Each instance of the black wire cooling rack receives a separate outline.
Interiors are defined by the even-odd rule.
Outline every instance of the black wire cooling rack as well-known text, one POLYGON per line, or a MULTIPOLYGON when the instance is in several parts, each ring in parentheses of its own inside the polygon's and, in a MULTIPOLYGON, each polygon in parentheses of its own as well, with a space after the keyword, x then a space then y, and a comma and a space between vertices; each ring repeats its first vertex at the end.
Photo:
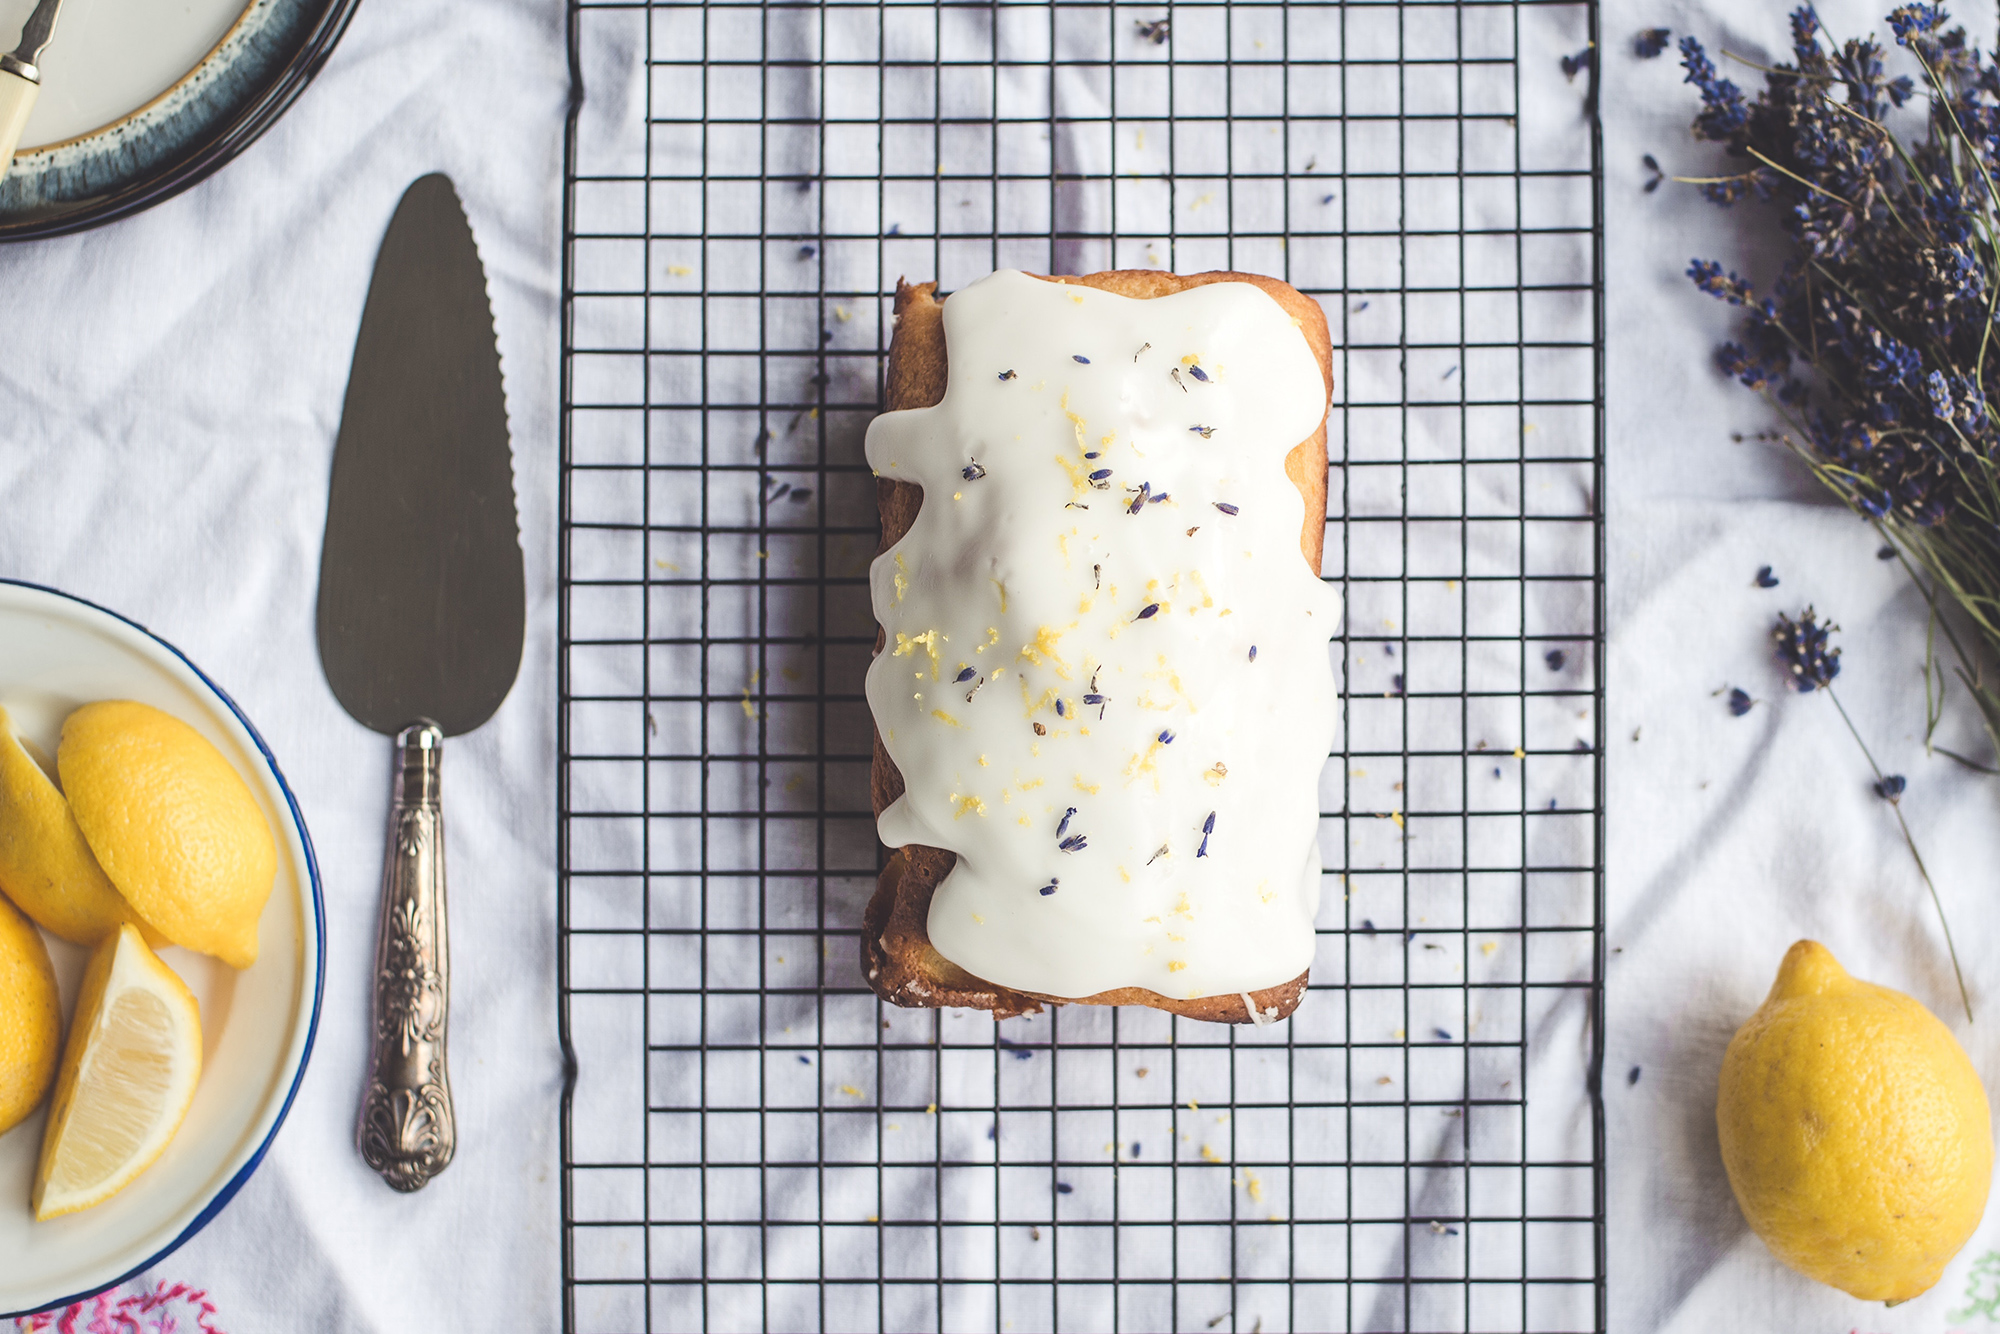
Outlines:
POLYGON ((1598 1090, 1602 946, 1601 168, 1587 91, 1596 15, 1588 4, 773 4, 571 4, 578 102, 567 149, 561 497, 561 1008, 575 1076, 562 1133, 566 1327, 572 1330, 1603 1330, 1605 1152, 1598 1090), (1235 268, 1283 276, 1324 303, 1338 344, 1326 572, 1345 596, 1343 737, 1322 781, 1327 884, 1310 995, 1288 1023, 1237 1029, 1088 1006, 1019 1020, 881 1006, 859 976, 857 930, 876 871, 862 679, 874 637, 865 577, 877 531, 861 436, 878 403, 896 277, 956 287, 1000 266, 1073 274, 1110 267, 1235 268))

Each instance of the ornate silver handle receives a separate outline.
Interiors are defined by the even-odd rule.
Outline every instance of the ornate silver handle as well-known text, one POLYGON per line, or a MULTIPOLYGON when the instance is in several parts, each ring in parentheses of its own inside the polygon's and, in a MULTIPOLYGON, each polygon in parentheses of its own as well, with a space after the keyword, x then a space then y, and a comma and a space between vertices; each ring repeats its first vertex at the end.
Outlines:
POLYGON ((455 1127, 446 1062, 448 987, 444 841, 439 786, 442 731, 425 720, 398 733, 373 992, 373 1028, 368 1077, 356 1136, 362 1157, 391 1187, 406 1192, 418 1190, 449 1164, 455 1150, 455 1127))

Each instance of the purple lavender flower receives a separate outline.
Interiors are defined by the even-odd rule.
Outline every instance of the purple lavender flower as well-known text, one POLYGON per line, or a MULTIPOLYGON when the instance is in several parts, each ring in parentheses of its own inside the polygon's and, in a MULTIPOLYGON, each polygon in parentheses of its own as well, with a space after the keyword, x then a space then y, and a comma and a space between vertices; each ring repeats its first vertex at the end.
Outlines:
POLYGON ((1941 44, 1934 34, 1949 19, 1942 7, 1921 3, 1902 5, 1886 16, 1898 43, 1912 49, 1928 64, 1935 65, 1941 63, 1939 56, 1941 44))
POLYGON ((1952 420, 1954 413, 1949 384, 1941 372, 1933 370, 1925 378, 1923 384, 1933 415, 1941 421, 1948 422, 1952 420))
POLYGON ((1732 271, 1725 275, 1722 264, 1698 259, 1691 260, 1687 275, 1703 291, 1732 305, 1740 306, 1755 303, 1754 293, 1748 284, 1732 271))
POLYGON ((1743 129, 1748 119, 1748 110, 1741 91, 1733 82, 1719 77, 1700 42, 1691 35, 1683 38, 1679 45, 1687 75, 1684 81, 1696 86, 1702 95, 1704 109, 1696 119, 1695 130, 1698 137, 1724 143, 1743 129))
POLYGON ((1781 612, 1773 635, 1778 657, 1791 676, 1796 689, 1803 693, 1830 686, 1840 671, 1840 648, 1830 646, 1830 635, 1839 628, 1830 622, 1820 623, 1813 608, 1807 607, 1796 623, 1781 612))

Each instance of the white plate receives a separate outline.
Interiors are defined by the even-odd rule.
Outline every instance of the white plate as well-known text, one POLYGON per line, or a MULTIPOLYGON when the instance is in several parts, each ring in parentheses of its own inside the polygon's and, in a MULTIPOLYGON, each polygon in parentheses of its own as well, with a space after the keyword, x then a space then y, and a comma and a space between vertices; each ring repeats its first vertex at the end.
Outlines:
MULTIPOLYGON (((248 783, 276 833, 280 852, 276 884, 259 924, 259 961, 241 974, 208 957, 171 947, 160 954, 190 986, 200 1003, 204 1043, 203 1075, 187 1119, 160 1159, 123 1191, 98 1207, 46 1222, 34 1222, 28 1204, 45 1111, 0 1136, 0 1313, 25 1313, 93 1292, 156 1262, 204 1226, 228 1201, 260 1162, 292 1101, 311 1048, 320 1004, 324 927, 317 868, 301 815, 273 757, 235 704, 172 646, 114 614, 52 590, 0 580, 0 699, 21 732, 53 755, 62 720, 74 707, 98 699, 132 699, 158 707, 188 723, 219 748, 248 783)), ((67 1013, 71 1008, 87 951, 49 938, 67 1013)))

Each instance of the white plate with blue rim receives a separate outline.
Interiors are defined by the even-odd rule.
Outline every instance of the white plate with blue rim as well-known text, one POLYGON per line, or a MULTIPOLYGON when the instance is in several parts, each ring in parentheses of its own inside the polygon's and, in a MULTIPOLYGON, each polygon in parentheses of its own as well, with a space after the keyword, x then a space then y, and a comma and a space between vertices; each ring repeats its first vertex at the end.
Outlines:
MULTIPOLYGON (((352 15, 359 0, 64 0, 52 39, 39 60, 41 88, 12 165, 0 181, 0 240, 48 236, 79 230, 139 211, 197 182, 233 158, 286 110, 322 66, 352 15)), ((0 50, 11 50, 35 0, 0 0, 0 50)))
MULTIPOLYGON (((162 709, 192 726, 222 752, 245 780, 271 825, 279 850, 277 879, 259 923, 259 958, 241 973, 211 958, 170 946, 159 955, 188 983, 200 1006, 204 1048, 201 1080, 186 1119, 160 1158, 125 1189, 97 1207, 44 1222, 36 1222, 28 1205, 47 1106, 0 1137, 0 1319, 43 1309, 102 1290, 162 1259, 207 1224, 246 1182, 270 1146, 295 1096, 312 1047, 321 998, 325 932, 318 872, 302 816, 275 759, 246 716, 223 690, 172 645, 112 612, 51 589, 0 579, 0 699, 19 733, 54 755, 62 721, 74 707, 99 699, 133 699, 162 709)), ((56 967, 67 1022, 88 951, 45 935, 56 967)))

